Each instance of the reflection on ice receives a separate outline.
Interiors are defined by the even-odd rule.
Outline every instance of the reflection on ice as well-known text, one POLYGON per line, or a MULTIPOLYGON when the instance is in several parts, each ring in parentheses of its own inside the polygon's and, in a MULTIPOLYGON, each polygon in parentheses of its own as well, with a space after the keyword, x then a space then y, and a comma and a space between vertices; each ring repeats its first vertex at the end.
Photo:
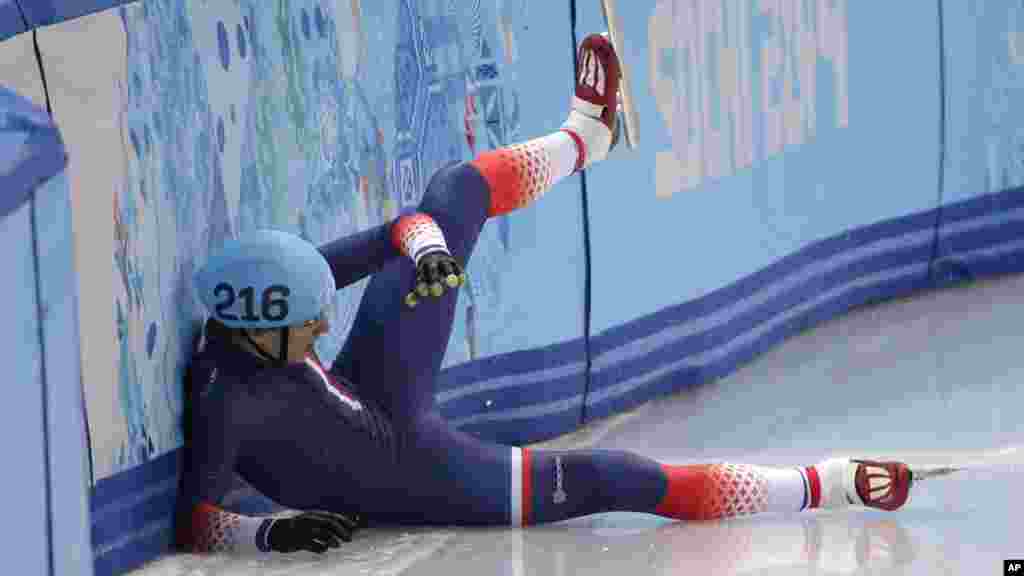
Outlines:
POLYGON ((573 574, 627 574, 640 570, 649 575, 716 574, 828 574, 833 575, 890 573, 917 560, 919 544, 899 521, 893 517, 848 512, 739 519, 723 522, 675 523, 644 515, 611 514, 527 529, 477 529, 396 531, 388 529, 367 530, 345 548, 322 557, 307 554, 241 558, 181 556, 156 563, 145 572, 146 576, 229 576, 257 573, 274 576, 427 574, 431 575, 480 574, 565 576, 573 574))

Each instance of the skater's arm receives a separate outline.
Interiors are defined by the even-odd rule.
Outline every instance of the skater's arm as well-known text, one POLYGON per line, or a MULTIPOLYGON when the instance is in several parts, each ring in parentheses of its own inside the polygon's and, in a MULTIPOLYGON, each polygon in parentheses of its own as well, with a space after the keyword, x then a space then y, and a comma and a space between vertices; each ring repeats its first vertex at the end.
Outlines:
POLYGON ((393 242, 399 250, 413 261, 416 269, 416 276, 413 288, 405 297, 405 304, 410 307, 415 307, 421 298, 432 296, 437 299, 444 294, 447 288, 456 288, 465 282, 465 276, 461 267, 452 255, 448 247, 442 230, 430 215, 423 213, 414 213, 401 217, 394 225, 392 231, 393 242))
POLYGON ((235 392, 228 382, 210 382, 221 387, 210 390, 196 409, 192 418, 193 441, 189 451, 185 473, 185 493, 179 521, 179 542, 186 550, 202 553, 292 552, 302 550, 321 553, 351 539, 351 535, 360 525, 361 519, 355 516, 315 511, 286 511, 269 516, 251 516, 228 511, 220 506, 232 486, 238 449, 247 429, 260 421, 259 407, 246 402, 246 395, 235 392))
POLYGON ((193 383, 201 391, 194 400, 191 421, 192 441, 186 452, 183 504, 178 529, 180 544, 188 550, 196 552, 237 552, 260 550, 260 536, 265 536, 265 518, 250 517, 225 511, 218 505, 228 493, 233 482, 235 464, 243 430, 239 419, 245 408, 241 403, 244 396, 235 393, 237 383, 224 376, 218 378, 216 369, 204 371, 193 383))
POLYGON ((207 501, 200 501, 192 506, 186 517, 182 519, 186 524, 183 530, 188 532, 182 538, 186 550, 195 553, 249 553, 259 551, 265 552, 270 551, 267 534, 273 519, 269 517, 248 516, 227 511, 207 501))
POLYGON ((268 516, 250 516, 226 511, 208 502, 202 501, 192 507, 190 516, 187 520, 192 537, 188 550, 198 553, 296 552, 302 550, 318 553, 340 546, 341 541, 351 541, 352 533, 362 525, 362 519, 356 516, 319 511, 287 511, 268 516))
POLYGON ((328 262, 334 276, 337 289, 342 289, 378 271, 389 261, 402 254, 392 241, 391 231, 394 221, 340 238, 318 247, 328 262))
POLYGON ((429 215, 421 213, 411 213, 385 224, 335 240, 318 248, 330 265, 338 290, 348 286, 378 271, 394 257, 403 255, 411 259, 417 268, 417 281, 421 290, 420 297, 426 297, 429 289, 434 297, 440 296, 443 291, 445 282, 451 277, 448 287, 454 287, 461 283, 462 270, 452 258, 440 228, 429 215))

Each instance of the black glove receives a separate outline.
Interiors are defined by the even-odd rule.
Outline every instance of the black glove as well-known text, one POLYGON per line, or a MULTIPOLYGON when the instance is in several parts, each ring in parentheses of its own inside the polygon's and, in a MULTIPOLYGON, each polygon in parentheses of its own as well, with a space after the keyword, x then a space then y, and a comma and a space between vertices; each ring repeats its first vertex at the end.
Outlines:
POLYGON ((446 251, 439 250, 422 256, 417 266, 416 288, 407 294, 405 302, 408 307, 415 307, 419 302, 420 298, 431 296, 438 298, 445 294, 446 287, 453 289, 465 284, 465 273, 453 257, 446 251))
POLYGON ((267 534, 267 542, 271 550, 279 552, 288 553, 304 550, 320 554, 331 548, 339 548, 341 541, 350 542, 355 531, 366 523, 356 514, 342 514, 320 511, 309 511, 290 518, 276 519, 267 534))

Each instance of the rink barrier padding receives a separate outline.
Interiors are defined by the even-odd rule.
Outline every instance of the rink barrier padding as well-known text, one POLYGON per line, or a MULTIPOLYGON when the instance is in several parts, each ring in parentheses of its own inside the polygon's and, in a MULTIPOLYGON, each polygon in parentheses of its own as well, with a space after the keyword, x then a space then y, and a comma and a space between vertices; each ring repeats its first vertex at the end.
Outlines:
POLYGON ((983 196, 967 201, 945 205, 940 208, 942 224, 939 228, 936 250, 937 258, 933 267, 936 283, 945 284, 981 277, 1024 271, 1021 253, 1021 245, 1024 240, 1024 187, 1017 187, 1000 193, 983 196))
MULTIPOLYGON (((592 387, 586 399, 589 417, 597 418, 611 415, 656 397, 724 376, 785 339, 863 304, 900 297, 955 282, 1024 271, 1024 188, 1016 188, 853 230, 813 244, 740 281, 695 300, 677 305, 593 336, 592 387), (945 221, 936 234, 936 224, 940 211, 945 221), (939 258, 934 260, 936 236, 939 240, 939 258)), ((543 403, 516 402, 516 408, 468 414, 453 410, 447 415, 458 423, 472 422, 474 432, 489 438, 496 430, 490 425, 529 430, 532 415, 558 413, 559 400, 543 403)), ((486 395, 503 391, 509 397, 541 397, 544 392, 528 390, 530 386, 543 386, 543 379, 522 387, 496 377, 461 387, 463 407, 481 406, 486 395)), ((470 377, 473 364, 461 366, 462 374, 470 377)), ((536 436, 523 438, 526 443, 546 438, 536 436)), ((438 397, 444 407, 445 396, 438 397)))
MULTIPOLYGON (((932 210, 850 231, 810 246, 738 282, 695 301, 675 306, 609 330, 593 339, 595 358, 592 388, 587 400, 589 420, 616 414, 652 399, 724 377, 789 337, 867 303, 906 296, 962 279, 1024 271, 1024 188, 1017 188, 942 207, 954 226, 941 237, 959 266, 957 274, 948 274, 941 260, 932 267, 936 211, 932 210), (651 340, 666 331, 683 334, 651 346, 651 340), (701 320, 719 312, 722 320, 701 326, 701 320), (602 355, 621 354, 613 362, 600 362, 602 355)), ((571 388, 565 384, 583 375, 574 371, 580 341, 482 359, 445 370, 438 396, 441 411, 463 429, 481 437, 513 444, 524 444, 571 432, 580 426, 581 394, 560 398, 557 390, 571 388), (499 393, 515 406, 485 405, 499 393)), ((98 482, 93 495, 93 535, 97 556, 97 576, 121 573, 168 549, 171 539, 170 525, 181 450, 176 450, 151 462, 98 482)), ((257 497, 237 502, 238 510, 265 511, 257 497)))
POLYGON ((569 342, 489 357, 446 369, 440 377, 436 399, 442 414, 462 429, 493 441, 509 444, 520 445, 561 434, 581 424, 581 414, 585 390, 586 364, 583 360, 586 354, 584 339, 576 339, 569 342), (524 420, 530 422, 529 426, 521 426, 524 420))
POLYGON ((914 289, 926 287, 934 237, 935 211, 883 222, 812 244, 727 288, 624 325, 594 338, 592 390, 588 398, 588 411, 596 415, 608 415, 646 401, 669 384, 657 384, 665 375, 678 380, 680 371, 688 376, 681 380, 694 384, 708 381, 707 373, 725 374, 763 350, 831 315, 836 315, 872 299, 897 296, 914 289))
POLYGON ((96 575, 122 574, 169 550, 173 541, 173 529, 174 509, 177 503, 178 479, 181 468, 182 449, 177 449, 129 471, 100 480, 94 487, 90 509, 92 518, 92 536, 96 575))
MULTIPOLYGON (((725 288, 609 330, 592 338, 591 388, 586 400, 588 420, 613 415, 660 396, 722 377, 791 336, 867 303, 901 297, 961 281, 1024 271, 1024 188, 1015 188, 853 230, 813 244, 725 288), (936 237, 939 243, 939 259, 935 259, 936 237), (940 214, 944 222, 935 230, 940 214)), ((473 417, 475 429, 487 434, 489 421, 529 429, 529 412, 546 413, 557 403, 533 405, 519 411, 528 415, 518 418, 510 411, 498 411, 473 417)))

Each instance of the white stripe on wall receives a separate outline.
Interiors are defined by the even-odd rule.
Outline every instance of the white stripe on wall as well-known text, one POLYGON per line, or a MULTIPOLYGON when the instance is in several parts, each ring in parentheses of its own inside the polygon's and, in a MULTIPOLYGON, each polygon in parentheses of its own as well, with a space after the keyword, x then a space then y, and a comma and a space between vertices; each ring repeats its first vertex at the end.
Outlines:
POLYGON ((510 469, 510 525, 519 527, 523 525, 522 478, 522 449, 517 447, 511 447, 510 469))

